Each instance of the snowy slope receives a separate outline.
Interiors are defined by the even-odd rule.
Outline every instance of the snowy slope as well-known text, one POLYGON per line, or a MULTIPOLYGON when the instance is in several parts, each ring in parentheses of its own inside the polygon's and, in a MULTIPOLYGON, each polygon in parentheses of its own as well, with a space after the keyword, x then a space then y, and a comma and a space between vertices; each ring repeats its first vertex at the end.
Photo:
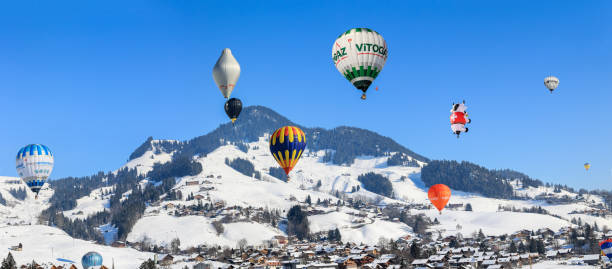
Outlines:
POLYGON ((13 224, 28 224, 37 222, 37 217, 41 211, 45 209, 49 206, 48 202, 54 191, 46 186, 41 190, 37 199, 35 199, 34 194, 28 188, 26 184, 16 177, 0 177, 0 194, 6 201, 6 205, 0 204, 0 225, 13 224), (10 189, 26 189, 26 196, 23 201, 16 198, 10 193, 10 189))
POLYGON ((80 269, 80 261, 82 256, 89 251, 95 251, 103 255, 104 265, 111 269, 113 259, 117 268, 137 268, 144 260, 151 258, 152 260, 154 254, 150 253, 140 252, 130 248, 116 248, 100 245, 82 240, 72 238, 60 229, 47 226, 37 225, 27 226, 0 226, 0 257, 6 257, 9 251, 8 247, 17 245, 23 243, 23 250, 11 252, 17 264, 25 264, 31 262, 34 257, 38 263, 43 264, 53 262, 57 265, 56 259, 61 258, 77 262, 80 269))
POLYGON ((80 219, 86 219, 90 215, 103 211, 110 207, 109 200, 110 202, 110 194, 106 195, 103 195, 103 192, 107 192, 112 191, 113 187, 104 187, 93 190, 88 196, 85 196, 77 200, 77 206, 73 209, 62 212, 65 216, 73 220, 77 218, 80 219))
MULTIPOLYGON (((167 153, 159 149, 158 143, 162 142, 162 140, 152 140, 151 145, 152 149, 147 151, 141 156, 133 159, 129 161, 123 166, 118 170, 126 168, 131 169, 136 169, 140 175, 145 175, 152 170, 155 163, 163 164, 170 161, 174 152, 167 153)), ((173 140, 163 140, 163 141, 180 143, 180 142, 173 140)))

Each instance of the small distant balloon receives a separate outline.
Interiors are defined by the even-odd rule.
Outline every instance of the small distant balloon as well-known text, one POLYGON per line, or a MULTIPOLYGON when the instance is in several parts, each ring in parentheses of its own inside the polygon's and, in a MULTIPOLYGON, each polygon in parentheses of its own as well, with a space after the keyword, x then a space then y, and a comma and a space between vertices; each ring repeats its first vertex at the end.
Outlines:
POLYGON ((591 166, 590 163, 588 163, 588 162, 584 164, 584 167, 587 172, 589 170, 591 166))
POLYGON ((544 79, 544 85, 548 88, 551 93, 557 88, 559 84, 559 80, 557 77, 553 76, 549 76, 544 79))

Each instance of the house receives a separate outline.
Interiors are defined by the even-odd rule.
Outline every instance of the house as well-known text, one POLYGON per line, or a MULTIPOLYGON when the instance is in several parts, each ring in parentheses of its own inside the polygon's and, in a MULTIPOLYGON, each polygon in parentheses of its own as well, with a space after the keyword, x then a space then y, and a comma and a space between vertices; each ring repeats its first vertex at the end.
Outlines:
POLYGON ((191 261, 202 262, 206 260, 204 256, 203 255, 198 253, 199 254, 194 254, 190 259, 191 261))
POLYGON ((122 241, 116 241, 112 243, 111 246, 114 247, 118 248, 122 248, 126 247, 126 243, 122 241))
POLYGON ((283 265, 279 260, 275 259, 271 259, 265 262, 265 268, 268 269, 279 269, 283 268, 283 265))
POLYGON ((164 266, 168 266, 172 264, 174 259, 174 257, 172 255, 168 254, 166 255, 165 255, 159 260, 159 264, 164 266))
POLYGON ((198 194, 194 196, 194 199, 199 200, 200 200, 204 199, 204 196, 200 194, 198 194))
POLYGON ((19 244, 15 246, 11 246, 10 249, 10 250, 15 251, 22 251, 23 247, 22 243, 19 243, 19 244))
POLYGON ((599 263, 600 255, 598 254, 594 254, 590 255, 585 255, 582 257, 582 261, 586 264, 591 265, 595 265, 599 263))
POLYGON ((428 263, 428 259, 416 259, 410 264, 416 268, 421 267, 425 267, 428 263))
POLYGON ((357 262, 354 260, 350 258, 344 258, 346 259, 341 259, 339 263, 338 261, 338 268, 343 269, 357 269, 358 267, 357 262))
POLYGON ((188 186, 194 186, 199 185, 199 181, 195 180, 197 181, 187 181, 185 185, 188 186))

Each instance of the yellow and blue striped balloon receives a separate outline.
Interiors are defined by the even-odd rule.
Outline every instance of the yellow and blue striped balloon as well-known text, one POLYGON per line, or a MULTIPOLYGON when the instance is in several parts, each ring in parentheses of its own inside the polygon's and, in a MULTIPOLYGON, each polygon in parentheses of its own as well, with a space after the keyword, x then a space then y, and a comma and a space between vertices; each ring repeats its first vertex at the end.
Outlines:
POLYGON ((296 165, 306 147, 306 138, 304 133, 300 128, 293 126, 284 126, 275 131, 270 138, 270 151, 277 162, 284 170, 288 177, 289 173, 296 165))

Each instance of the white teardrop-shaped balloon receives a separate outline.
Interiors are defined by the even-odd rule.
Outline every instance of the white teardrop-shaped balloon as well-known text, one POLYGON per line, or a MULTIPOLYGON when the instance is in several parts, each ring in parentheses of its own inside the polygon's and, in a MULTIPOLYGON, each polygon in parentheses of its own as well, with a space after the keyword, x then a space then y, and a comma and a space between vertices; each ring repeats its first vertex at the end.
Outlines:
POLYGON ((545 85, 551 92, 557 88, 559 84, 559 80, 558 78, 553 76, 549 76, 544 79, 544 83, 545 85))
POLYGON ((229 48, 225 48, 222 52, 220 57, 216 63, 213 69, 213 77, 217 85, 225 98, 229 98, 240 76, 240 66, 239 64, 232 54, 231 50, 229 48))
POLYGON ((365 99, 365 93, 374 80, 379 74, 384 66, 388 56, 388 48, 386 42, 380 34, 368 28, 355 28, 347 31, 340 35, 335 41, 332 48, 332 58, 336 67, 341 74, 359 90, 363 91, 362 99, 365 99))

